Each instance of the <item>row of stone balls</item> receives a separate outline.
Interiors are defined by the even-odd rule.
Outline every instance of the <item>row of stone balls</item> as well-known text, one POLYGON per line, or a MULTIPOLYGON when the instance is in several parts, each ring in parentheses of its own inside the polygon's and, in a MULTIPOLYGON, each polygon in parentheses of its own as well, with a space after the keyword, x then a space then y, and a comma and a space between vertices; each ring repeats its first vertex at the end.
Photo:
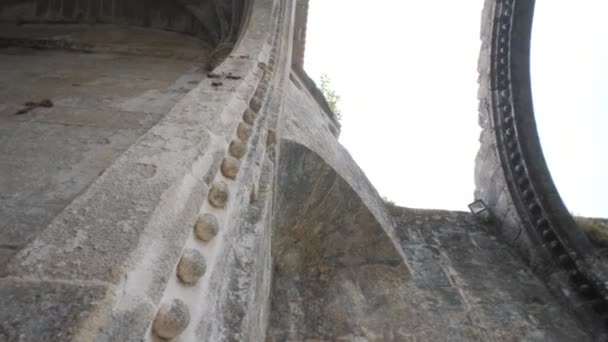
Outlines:
MULTIPOLYGON (((153 330, 155 334, 164 339, 171 339, 176 337, 184 331, 188 325, 190 320, 190 315, 187 304, 183 300, 175 298, 170 304, 165 304, 161 305, 153 323, 153 330)), ((205 258, 198 250, 190 248, 185 250, 177 266, 177 278, 184 284, 188 286, 192 286, 196 284, 201 277, 205 274, 207 267, 205 258)), ((207 214, 200 215, 194 227, 195 236, 200 240, 205 242, 209 242, 216 236, 219 231, 219 223, 215 215, 207 214)))
MULTIPOLYGON (((251 100, 248 108, 244 111, 242 119, 237 128, 236 136, 229 145, 229 155, 224 158, 220 168, 222 175, 228 179, 235 180, 240 168, 240 161, 247 152, 247 142, 251 136, 256 119, 261 109, 263 100, 268 90, 270 82, 270 73, 267 68, 251 100)), ((187 304, 183 300, 175 298, 170 304, 164 304, 159 308, 153 323, 153 331, 158 336, 165 339, 173 339, 182 333, 188 325, 190 320, 190 315, 187 304)), ((177 266, 177 277, 185 285, 193 287, 205 273, 207 268, 204 256, 197 250, 191 248, 185 250, 177 266)), ((194 226, 194 234, 196 238, 204 242, 209 242, 218 234, 220 227, 217 217, 212 214, 206 213, 199 216, 194 226)), ((218 209, 224 209, 229 199, 229 187, 227 183, 221 180, 213 182, 208 193, 207 199, 210 205, 218 209)))

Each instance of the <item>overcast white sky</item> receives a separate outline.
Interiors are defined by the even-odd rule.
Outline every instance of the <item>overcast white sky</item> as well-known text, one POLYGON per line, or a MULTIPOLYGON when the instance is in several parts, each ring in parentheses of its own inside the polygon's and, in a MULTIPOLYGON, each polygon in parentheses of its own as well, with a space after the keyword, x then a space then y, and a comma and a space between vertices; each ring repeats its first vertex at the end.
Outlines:
MULTIPOLYGON (((347 148, 381 194, 405 207, 467 210, 466 205, 473 200, 473 184, 474 160, 478 147, 479 128, 477 124, 477 57, 479 50, 479 24, 483 0, 456 1, 452 0, 418 1, 394 0, 310 0, 305 67, 310 76, 318 82, 321 74, 328 74, 336 91, 342 98, 340 108, 343 114, 341 143, 347 148)), ((533 71, 536 111, 543 112, 541 133, 546 152, 559 188, 571 211, 585 215, 608 217, 608 208, 600 201, 608 191, 608 182, 598 185, 608 169, 600 132, 608 127, 607 117, 599 114, 606 114, 608 107, 597 87, 608 89, 608 72, 606 66, 607 57, 606 40, 605 0, 579 0, 575 4, 561 0, 539 0, 536 7, 544 14, 539 16, 534 38, 548 41, 534 50, 533 71), (573 28, 583 29, 583 33, 570 33, 573 28), (574 126, 576 120, 586 124, 581 127, 574 126), (548 8, 548 1, 559 6, 548 8), (573 40, 560 41, 565 35, 573 40), (592 3, 597 6, 592 9, 585 3, 592 3), (595 52, 603 46, 603 55, 595 52), (580 90, 584 93, 574 96, 573 92, 580 90), (554 123, 553 116, 561 118, 554 123)))
POLYGON ((579 0, 575 2, 564 0, 541 0, 536 2, 531 57, 532 84, 536 117, 541 143, 554 180, 563 199, 572 212, 587 216, 608 217, 608 137, 605 133, 608 129, 608 23, 606 17, 608 2, 604 0, 579 0))

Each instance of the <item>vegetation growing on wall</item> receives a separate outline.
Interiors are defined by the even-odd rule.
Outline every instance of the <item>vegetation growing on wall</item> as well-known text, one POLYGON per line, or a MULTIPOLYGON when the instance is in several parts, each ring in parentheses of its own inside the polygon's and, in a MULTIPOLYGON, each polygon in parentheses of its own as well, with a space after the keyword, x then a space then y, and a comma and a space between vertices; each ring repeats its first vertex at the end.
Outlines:
POLYGON ((382 198, 385 203, 386 204, 390 206, 396 206, 396 203, 392 200, 390 199, 386 196, 382 196, 382 198))
POLYGON ((339 120, 343 119, 342 118, 342 114, 338 106, 340 101, 340 97, 331 87, 331 80, 327 74, 322 74, 320 80, 320 89, 326 100, 330 108, 334 113, 339 120))
POLYGON ((588 237, 594 244, 605 247, 608 247, 608 220, 597 219, 575 216, 575 220, 581 229, 586 233, 588 237))

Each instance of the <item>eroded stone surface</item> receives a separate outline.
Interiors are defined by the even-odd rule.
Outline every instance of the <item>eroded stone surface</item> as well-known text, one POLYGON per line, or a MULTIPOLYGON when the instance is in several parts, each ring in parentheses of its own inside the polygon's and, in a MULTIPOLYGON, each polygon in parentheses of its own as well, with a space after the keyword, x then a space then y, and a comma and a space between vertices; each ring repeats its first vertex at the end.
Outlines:
MULTIPOLYGON (((412 270, 414 281, 421 300, 426 300, 426 295, 431 294, 435 300, 425 303, 426 310, 415 312, 421 320, 416 325, 431 332, 433 336, 451 336, 456 340, 492 340, 501 339, 545 341, 594 340, 597 336, 598 330, 580 321, 578 316, 541 280, 511 246, 505 243, 496 227, 477 220, 472 214, 455 212, 409 209, 393 207, 391 211, 394 216, 401 242, 412 270)), ((408 323, 404 326, 414 327, 408 323)))
POLYGON ((411 339, 467 341, 471 340, 590 341, 598 338, 597 331, 578 318, 526 264, 496 233, 496 228, 467 213, 415 210, 393 207, 391 211, 399 245, 405 257, 401 256, 381 225, 344 180, 321 159, 305 148, 284 144, 281 149, 279 187, 290 190, 279 192, 273 250, 274 262, 273 291, 271 299, 271 320, 267 336, 273 341, 294 340, 406 340, 411 339))
MULTIPOLYGON (((0 53, 0 104, 0 218, 0 246, 9 246, 16 252, 26 243, 32 240, 58 214, 99 176, 119 156, 173 107, 204 75, 196 70, 195 63, 165 59, 104 54, 80 54, 64 51, 46 51, 18 48, 1 48, 0 53), (14 115, 29 101, 40 101, 46 98, 54 104, 50 107, 37 107, 22 115, 14 115)), ((139 164, 137 171, 153 177, 155 165, 139 164)))
POLYGON ((66 341, 85 338, 86 334, 83 330, 83 322, 95 315, 95 308, 103 304, 103 299, 107 289, 98 285, 85 285, 67 284, 59 282, 31 281, 6 278, 0 280, 0 341, 22 341, 26 342, 45 341, 66 341))
POLYGON ((367 337, 381 338, 384 331, 389 328, 396 328, 409 306, 404 300, 409 286, 407 281, 411 278, 408 268, 381 226, 353 192, 349 185, 317 156, 301 147, 288 148, 284 146, 281 151, 279 187, 290 190, 279 193, 277 210, 278 216, 273 250, 275 268, 271 306, 271 319, 268 334, 273 341, 314 339, 335 340, 340 338, 353 339, 367 337))

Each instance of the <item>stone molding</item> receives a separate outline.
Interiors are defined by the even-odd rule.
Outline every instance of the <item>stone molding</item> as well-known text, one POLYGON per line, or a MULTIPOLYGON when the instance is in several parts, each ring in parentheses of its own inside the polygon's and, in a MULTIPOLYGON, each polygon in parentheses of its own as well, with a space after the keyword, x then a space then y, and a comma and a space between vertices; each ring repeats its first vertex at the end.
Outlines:
POLYGON ((576 224, 562 201, 552 180, 544 158, 535 124, 530 79, 530 42, 535 0, 487 0, 485 4, 482 22, 482 47, 479 61, 480 83, 479 97, 480 103, 480 124, 483 128, 480 151, 477 157, 476 174, 476 197, 483 199, 500 222, 504 234, 532 263, 536 263, 541 273, 561 272, 566 274, 571 286, 579 295, 579 300, 590 304, 601 317, 608 313, 608 292, 605 281, 608 274, 599 261, 585 235, 576 224))

